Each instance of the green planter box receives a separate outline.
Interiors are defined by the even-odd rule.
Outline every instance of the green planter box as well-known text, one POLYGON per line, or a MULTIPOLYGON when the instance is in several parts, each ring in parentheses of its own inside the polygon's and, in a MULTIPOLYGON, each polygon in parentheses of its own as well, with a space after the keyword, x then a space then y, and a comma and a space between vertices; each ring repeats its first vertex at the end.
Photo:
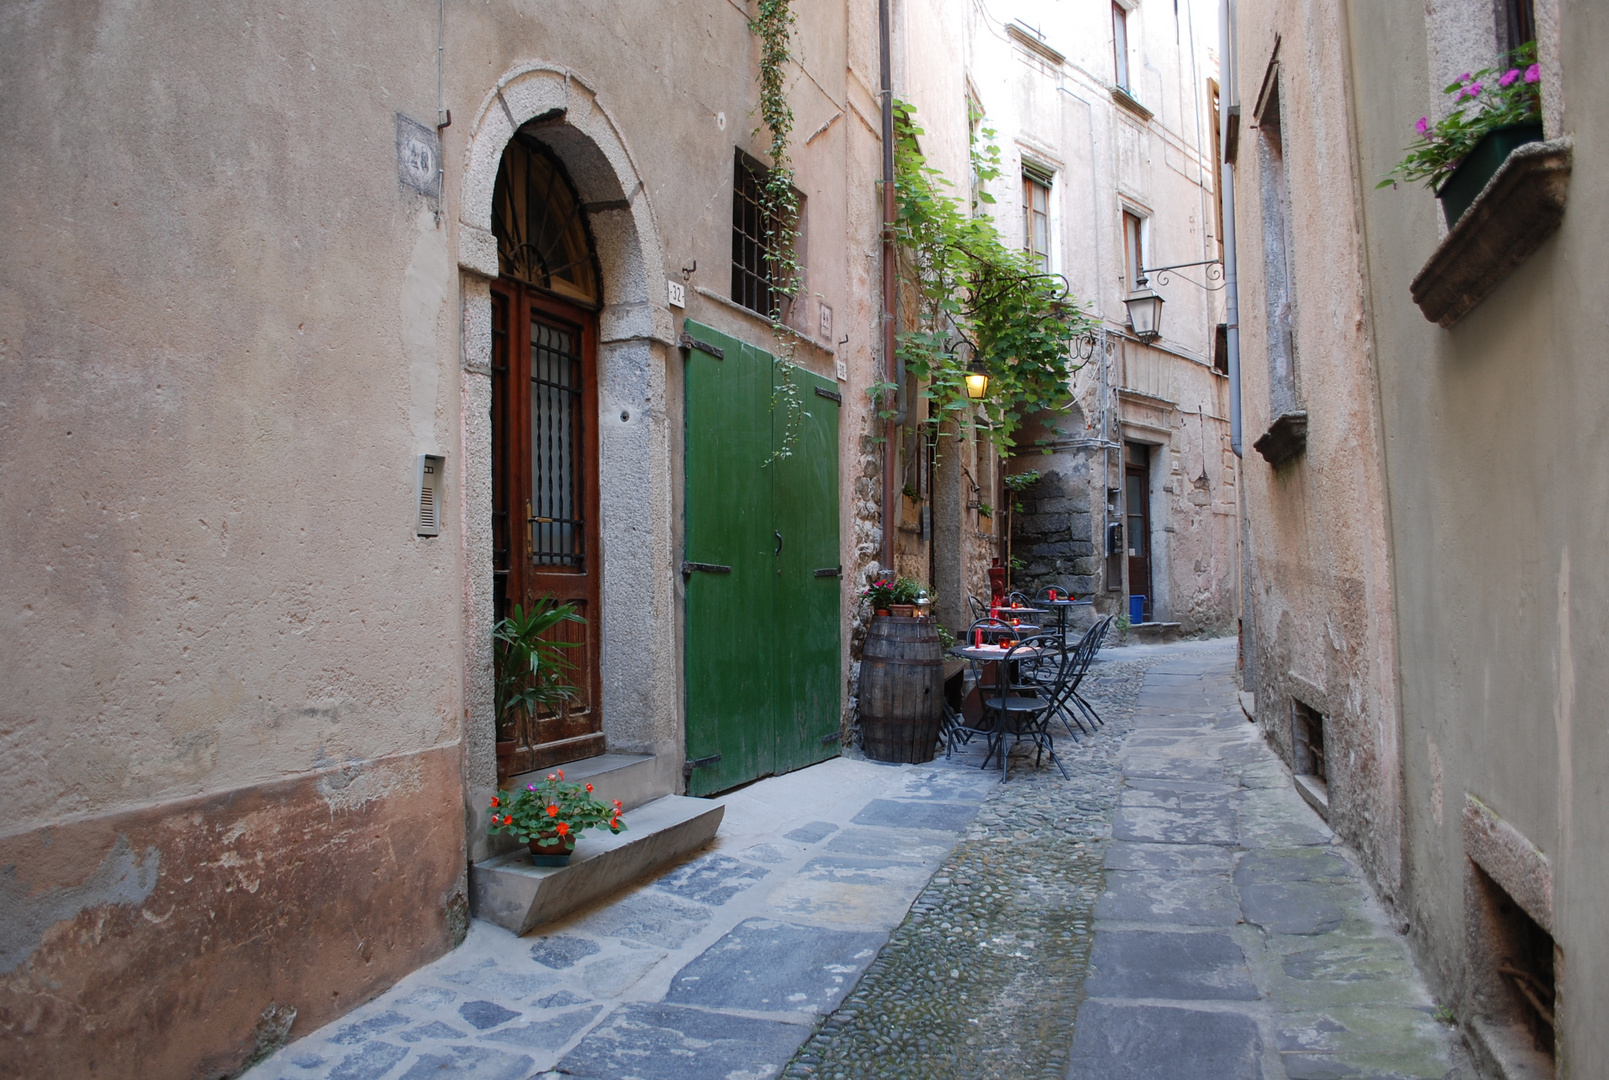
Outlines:
POLYGON ((1543 141, 1543 129, 1541 123, 1528 123, 1497 128, 1487 133, 1475 146, 1437 192, 1449 229, 1454 226, 1514 149, 1527 143, 1543 141))

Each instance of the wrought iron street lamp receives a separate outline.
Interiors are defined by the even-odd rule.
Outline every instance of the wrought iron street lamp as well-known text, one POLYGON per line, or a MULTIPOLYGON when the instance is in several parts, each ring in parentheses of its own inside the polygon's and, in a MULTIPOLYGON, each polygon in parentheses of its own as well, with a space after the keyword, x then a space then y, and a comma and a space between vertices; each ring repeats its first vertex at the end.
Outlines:
MULTIPOLYGON (((1160 321, 1164 299, 1150 288, 1147 274, 1158 273, 1158 283, 1164 285, 1169 282, 1166 272, 1196 266, 1207 266, 1206 275, 1209 281, 1222 279, 1222 263, 1218 260, 1206 260, 1195 262, 1150 268, 1140 267, 1135 284, 1137 290, 1124 300, 1132 330, 1139 339, 1147 343, 1161 338, 1160 321)), ((1207 289, 1214 290, 1223 286, 1205 285, 1207 289)))

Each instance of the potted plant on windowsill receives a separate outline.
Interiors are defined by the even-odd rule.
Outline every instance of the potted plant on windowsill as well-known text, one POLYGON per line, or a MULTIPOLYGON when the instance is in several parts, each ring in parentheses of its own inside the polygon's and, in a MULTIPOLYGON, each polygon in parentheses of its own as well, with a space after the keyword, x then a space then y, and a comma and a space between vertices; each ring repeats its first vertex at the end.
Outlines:
POLYGON ((562 769, 538 783, 531 783, 515 794, 500 790, 491 800, 488 832, 492 834, 511 834, 528 846, 536 866, 564 866, 573 852, 580 834, 589 828, 607 828, 615 834, 625 830, 620 799, 607 806, 594 797, 592 783, 580 784, 564 780, 562 769))
POLYGON ((563 622, 585 623, 572 604, 556 604, 550 599, 542 599, 527 613, 521 605, 515 605, 510 614, 493 628, 496 746, 499 785, 512 772, 514 757, 522 737, 529 741, 528 726, 542 706, 557 706, 575 697, 575 690, 566 680, 565 675, 571 665, 562 652, 577 643, 546 640, 542 637, 563 622))
POLYGON ((1454 107, 1437 123, 1423 116, 1414 124, 1420 138, 1406 149, 1406 155, 1376 187, 1394 186, 1398 181, 1423 182, 1440 198, 1448 227, 1452 228, 1516 147, 1543 139, 1540 106, 1540 71, 1534 43, 1528 43, 1506 55, 1498 65, 1463 75, 1443 91, 1454 98, 1454 107))

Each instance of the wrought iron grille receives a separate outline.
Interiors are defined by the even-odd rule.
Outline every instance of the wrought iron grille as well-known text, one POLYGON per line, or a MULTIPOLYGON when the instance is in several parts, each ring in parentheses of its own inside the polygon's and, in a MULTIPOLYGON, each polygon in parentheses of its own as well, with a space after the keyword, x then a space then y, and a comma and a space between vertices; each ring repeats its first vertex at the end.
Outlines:
POLYGON ((767 317, 775 315, 774 270, 770 249, 770 237, 780 232, 771 226, 761 201, 761 188, 766 180, 764 170, 739 153, 735 159, 734 178, 732 245, 732 298, 739 304, 767 317))
POLYGON ((584 561, 584 473, 582 396, 584 371, 575 331, 534 319, 531 328, 531 422, 532 490, 529 512, 531 559, 535 565, 581 568, 584 561))

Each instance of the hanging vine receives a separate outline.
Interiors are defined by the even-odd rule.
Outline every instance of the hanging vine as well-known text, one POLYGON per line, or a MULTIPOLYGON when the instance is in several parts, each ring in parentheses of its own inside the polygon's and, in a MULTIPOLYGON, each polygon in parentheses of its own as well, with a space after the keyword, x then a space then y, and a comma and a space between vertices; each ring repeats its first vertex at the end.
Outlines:
MULTIPOLYGON (((977 406, 992 441, 1005 453, 1016 445, 1012 437, 1026 415, 1063 406, 1071 396, 1070 378, 1081 365, 1074 360, 1073 340, 1097 325, 1069 295, 1064 278, 1040 272, 1027 254, 1005 243, 990 216, 974 215, 947 191, 952 184, 921 154, 912 106, 896 100, 896 236, 903 260, 902 277, 914 288, 915 326, 897 336, 897 354, 907 370, 925 383, 922 394, 933 402, 934 425, 960 419, 977 406), (989 395, 980 403, 966 396, 965 379, 969 366, 976 363, 989 375, 989 395)), ((1001 175, 1000 158, 991 130, 972 150, 973 190, 968 200, 974 206, 995 202, 984 186, 1001 175)), ((868 391, 878 399, 897 388, 882 382, 868 391)))
POLYGON ((794 126, 794 116, 787 97, 785 66, 791 58, 792 29, 796 19, 790 0, 760 0, 749 28, 760 40, 760 110, 762 125, 770 135, 769 152, 771 164, 759 192, 773 295, 771 323, 779 342, 779 354, 774 363, 778 381, 772 397, 773 412, 780 406, 786 414, 782 439, 765 464, 791 456, 806 415, 802 395, 793 375, 793 358, 798 334, 783 319, 783 296, 797 297, 802 287, 802 270, 797 261, 794 239, 799 207, 788 143, 794 126))

